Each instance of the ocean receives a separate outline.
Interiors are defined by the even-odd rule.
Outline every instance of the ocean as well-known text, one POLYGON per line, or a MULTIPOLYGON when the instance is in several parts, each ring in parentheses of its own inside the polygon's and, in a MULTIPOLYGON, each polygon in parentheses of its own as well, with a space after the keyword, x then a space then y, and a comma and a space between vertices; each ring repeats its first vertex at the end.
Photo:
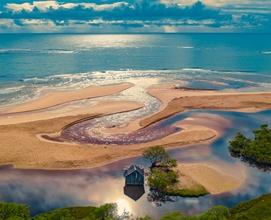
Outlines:
POLYGON ((199 88, 230 89, 269 90, 271 86, 271 34, 117 34, 113 35, 79 34, 0 34, 0 105, 21 102, 40 95, 44 91, 55 89, 81 88, 95 84, 104 84, 135 80, 139 83, 143 79, 157 79, 157 81, 173 81, 185 86, 189 86, 199 88))

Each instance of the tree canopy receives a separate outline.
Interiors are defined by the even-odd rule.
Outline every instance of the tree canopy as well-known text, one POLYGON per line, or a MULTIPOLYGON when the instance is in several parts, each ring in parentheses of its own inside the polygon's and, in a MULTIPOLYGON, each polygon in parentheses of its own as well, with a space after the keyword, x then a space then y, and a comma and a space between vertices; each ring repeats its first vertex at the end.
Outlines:
POLYGON ((263 165, 264 166, 271 167, 271 129, 267 126, 269 125, 264 124, 259 128, 255 130, 254 131, 254 138, 250 139, 243 135, 242 133, 238 132, 236 136, 230 141, 230 145, 229 149, 231 153, 232 156, 236 157, 240 157, 245 160, 253 164, 255 164, 259 166, 263 165))
POLYGON ((173 167, 177 165, 176 160, 172 159, 170 156, 162 146, 154 146, 145 150, 143 154, 144 158, 148 159, 151 163, 151 168, 158 166, 169 167, 173 167))

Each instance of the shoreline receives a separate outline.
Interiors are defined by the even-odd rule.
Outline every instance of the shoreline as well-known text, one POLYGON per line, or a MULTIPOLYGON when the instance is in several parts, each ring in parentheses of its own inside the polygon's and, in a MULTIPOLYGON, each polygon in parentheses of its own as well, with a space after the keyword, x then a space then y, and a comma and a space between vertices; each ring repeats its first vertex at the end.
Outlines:
MULTIPOLYGON (((110 163, 140 155, 146 147, 157 145, 161 145, 169 148, 182 147, 188 147, 192 144, 205 143, 210 143, 219 137, 224 128, 218 124, 231 125, 215 114, 207 114, 197 118, 193 117, 187 118, 173 125, 183 129, 182 130, 165 137, 148 142, 138 144, 122 145, 102 145, 92 144, 60 143, 45 141, 37 137, 41 134, 55 133, 59 132, 68 125, 79 120, 85 120, 86 117, 93 117, 109 115, 122 112, 132 111, 144 107, 141 103, 129 101, 100 101, 89 108, 79 109, 69 112, 51 113, 50 117, 40 117, 50 113, 44 112, 20 113, 14 118, 4 120, 0 116, 0 137, 3 141, 0 145, 0 149, 5 157, 0 157, 0 164, 12 164, 17 168, 32 168, 53 170, 74 169, 82 169, 102 166, 110 163), (25 117, 25 120, 18 121, 19 117, 25 117)), ((170 116, 174 114, 200 107, 205 110, 208 106, 204 106, 204 97, 209 99, 217 105, 207 104, 215 109, 226 107, 229 109, 237 110, 235 103, 238 102, 241 106, 237 107, 248 107, 255 108, 255 103, 258 103, 258 108, 265 109, 271 107, 271 102, 267 101, 271 98, 271 93, 251 93, 227 92, 211 90, 193 90, 185 88, 179 89, 173 88, 171 84, 153 85, 147 89, 148 93, 159 100, 162 104, 158 111, 146 116, 142 117, 123 125, 111 128, 101 128, 102 132, 109 135, 121 133, 128 133, 143 128, 170 116), (246 102, 252 97, 257 98, 254 102, 246 102), (182 105, 185 98, 186 104, 182 105), (235 102, 231 101, 235 98, 235 102)), ((126 83, 120 85, 114 92, 118 93, 126 89, 130 88, 132 84, 126 83)))
POLYGON ((55 107, 72 102, 77 101, 96 98, 101 97, 112 95, 119 93, 134 86, 132 83, 120 83, 118 84, 114 84, 98 86, 93 85, 88 87, 76 90, 70 91, 59 91, 49 92, 44 94, 40 97, 21 103, 8 105, 9 106, 4 106, 0 108, 0 116, 4 114, 5 115, 9 115, 21 113, 31 113, 29 112, 44 110, 55 107))

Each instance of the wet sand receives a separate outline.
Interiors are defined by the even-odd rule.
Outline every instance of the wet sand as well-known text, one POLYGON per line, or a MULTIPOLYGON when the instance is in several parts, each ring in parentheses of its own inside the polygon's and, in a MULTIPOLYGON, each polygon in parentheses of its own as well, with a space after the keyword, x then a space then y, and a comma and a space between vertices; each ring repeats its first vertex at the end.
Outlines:
POLYGON ((202 90, 182 88, 180 89, 171 84, 167 84, 163 85, 159 85, 153 86, 148 89, 148 93, 161 101, 163 103, 162 110, 140 121, 140 125, 144 127, 175 114, 181 112, 188 110, 197 109, 224 110, 243 112, 255 112, 271 108, 271 93, 255 92, 230 92, 210 90, 202 90))
POLYGON ((87 117, 97 117, 94 115, 83 115, 79 116, 70 116, 46 120, 10 125, 0 125, 0 135, 1 143, 0 147, 1 151, 0 158, 0 164, 11 164, 18 168, 60 169, 74 169, 95 167, 103 165, 122 159, 141 155, 145 148, 156 145, 165 145, 166 147, 175 146, 184 146, 190 144, 208 141, 215 137, 216 133, 212 129, 192 128, 173 134, 161 139, 146 143, 133 145, 123 145, 119 146, 115 145, 81 145, 69 143, 59 143, 42 140, 36 136, 44 132, 51 133, 57 132, 67 125, 77 120, 84 119, 87 117))
POLYGON ((122 83, 120 84, 109 85, 99 86, 91 86, 81 89, 72 91, 54 92, 48 93, 44 95, 37 99, 32 100, 24 103, 13 106, 3 107, 5 108, 0 109, 0 114, 6 114, 35 111, 47 109, 53 107, 67 103, 80 100, 88 99, 116 94, 129 88, 134 85, 130 83, 122 83))
POLYGON ((28 122, 32 122, 41 120, 45 120, 69 116, 95 115, 112 114, 117 113, 122 110, 125 112, 126 110, 130 111, 142 108, 144 105, 140 103, 131 101, 113 101, 107 100, 109 101, 102 101, 92 104, 88 104, 83 106, 83 108, 79 106, 80 107, 75 107, 71 109, 63 107, 56 110, 44 110, 36 112, 29 112, 9 114, 8 115, 4 114, 0 115, 0 125, 17 124, 28 122))
MULTIPOLYGON (((117 145, 118 144, 76 144, 72 142, 66 142, 58 143, 41 138, 41 134, 58 134, 70 124, 74 124, 75 121, 98 117, 121 112, 131 111, 142 107, 142 104, 136 102, 118 101, 99 102, 90 108, 78 109, 74 111, 55 114, 53 110, 49 114, 45 108, 40 112, 31 112, 40 109, 43 105, 43 101, 34 101, 35 105, 29 104, 22 105, 9 111, 7 115, 3 114, 0 118, 0 137, 1 141, 0 148, 1 152, 0 157, 0 164, 11 164, 21 168, 62 169, 70 169, 85 168, 99 166, 122 159, 140 155, 148 146, 162 145, 166 147, 179 147, 202 142, 206 143, 212 141, 222 132, 219 127, 219 124, 227 124, 222 118, 204 115, 199 119, 188 118, 173 125, 182 130, 158 139, 149 141, 145 143, 117 145), (19 113, 27 108, 30 112, 26 113, 19 113), (8 115, 16 109, 20 112, 8 115)), ((111 128, 100 128, 101 131, 109 135, 113 135, 117 133, 128 134, 133 131, 141 129, 181 111, 192 109, 221 109, 241 111, 266 109, 271 107, 271 93, 227 93, 219 91, 205 90, 201 91, 193 89, 181 88, 174 88, 171 84, 165 85, 156 85, 148 89, 148 93, 162 101, 162 106, 160 110, 150 116, 145 117, 119 127, 111 128)), ((121 91, 130 87, 132 84, 120 84, 112 93, 112 86, 103 86, 102 91, 107 90, 103 93, 93 92, 92 97, 97 96, 97 94, 104 95, 121 91)), ((69 102, 75 98, 90 98, 91 94, 83 95, 81 96, 70 95, 69 102)), ((47 102, 46 108, 57 103, 53 102, 47 102)), ((100 92, 102 88, 97 88, 100 92)))

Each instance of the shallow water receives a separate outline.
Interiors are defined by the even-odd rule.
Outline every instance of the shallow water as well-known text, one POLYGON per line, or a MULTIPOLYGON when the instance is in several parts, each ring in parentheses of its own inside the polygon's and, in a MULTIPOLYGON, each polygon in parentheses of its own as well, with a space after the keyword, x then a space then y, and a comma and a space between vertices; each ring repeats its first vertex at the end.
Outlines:
MULTIPOLYGON (((271 192, 271 174, 250 166, 230 156, 227 148, 229 139, 233 137, 236 132, 240 130, 246 134, 251 136, 251 130, 256 128, 263 123, 271 123, 271 111, 266 111, 258 113, 243 113, 212 111, 192 111, 184 113, 178 114, 162 122, 168 124, 170 124, 190 116, 208 114, 217 114, 230 120, 236 125, 226 129, 222 137, 218 139, 209 146, 205 144, 200 144, 180 149, 174 149, 170 150, 170 154, 181 162, 203 162, 209 164, 220 164, 225 167, 233 167, 244 166, 248 177, 243 187, 233 192, 221 195, 209 195, 198 198, 173 198, 174 201, 159 204, 148 201, 148 187, 145 185, 145 193, 139 200, 135 201, 123 193, 124 187, 123 169, 132 163, 135 163, 146 167, 149 165, 142 157, 123 160, 101 167, 92 169, 71 171, 55 171, 23 170, 4 167, 0 170, 0 200, 26 203, 30 205, 33 214, 61 207, 79 205, 99 205, 110 202, 115 202, 119 205, 120 212, 124 210, 131 212, 136 216, 147 214, 157 217, 163 213, 175 210, 181 210, 186 213, 191 214, 198 213, 218 204, 230 207, 244 200, 250 199, 265 193, 271 192)), ((236 172, 238 176, 238 168, 236 172)))
POLYGON ((270 89, 271 81, 270 73, 271 65, 271 49, 270 34, 187 34, 113 35, 59 34, 0 34, 0 104, 18 102, 38 96, 45 90, 56 89, 79 88, 94 84, 104 84, 137 80, 137 84, 143 84, 150 79, 158 81, 173 81, 188 86, 219 89, 230 88, 236 89, 250 87, 263 90, 270 89))

